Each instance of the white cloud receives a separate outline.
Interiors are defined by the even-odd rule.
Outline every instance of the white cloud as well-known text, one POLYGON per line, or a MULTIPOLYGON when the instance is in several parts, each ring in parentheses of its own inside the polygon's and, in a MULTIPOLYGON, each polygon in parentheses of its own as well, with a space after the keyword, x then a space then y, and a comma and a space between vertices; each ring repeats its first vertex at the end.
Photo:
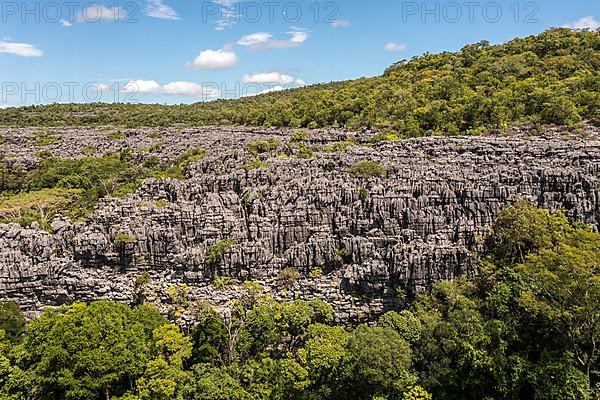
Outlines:
POLYGON ((295 44, 300 44, 307 40, 308 36, 308 32, 306 31, 292 31, 287 33, 292 36, 289 41, 290 43, 295 44))
POLYGON ((124 21, 127 17, 127 12, 119 6, 107 7, 101 4, 95 3, 91 3, 75 15, 75 21, 79 23, 84 22, 117 22, 124 21))
POLYGON ((36 46, 31 44, 23 43, 19 43, 4 41, 0 41, 0 53, 4 53, 11 54, 23 57, 39 57, 43 55, 43 51, 36 46))
POLYGON ((192 68, 205 70, 218 69, 224 69, 232 67, 236 65, 238 61, 238 56, 234 51, 227 49, 222 49, 218 50, 203 50, 191 63, 187 63, 186 66, 192 68))
POLYGON ((219 92, 217 89, 204 87, 198 84, 190 82, 178 81, 164 85, 163 88, 165 94, 174 95, 182 95, 194 97, 214 97, 218 96, 219 92))
POLYGON ((14 107, 10 105, 5 103, 0 103, 0 109, 4 109, 12 107, 14 107))
POLYGON ((107 91, 111 88, 109 86, 103 83, 94 83, 93 85, 93 89, 94 89, 98 92, 102 92, 107 91))
POLYGON ((384 47, 385 51, 390 52, 399 52, 406 51, 409 47, 405 44, 392 42, 388 42, 384 47))
POLYGON ((60 21, 59 21, 63 27, 71 27, 73 25, 72 22, 68 21, 69 20, 60 19, 60 21))
POLYGON ((251 46, 265 43, 269 42, 272 38, 272 34, 265 32, 260 32, 248 35, 241 38, 238 42, 239 45, 246 46, 251 46))
POLYGON ((278 85, 277 86, 271 87, 261 91, 257 93, 243 95, 242 97, 251 97, 269 93, 277 92, 282 91, 287 89, 282 86, 278 85))
POLYGON ((597 20, 592 16, 586 16, 572 23, 563 25, 563 27, 574 29, 585 29, 596 30, 600 28, 600 22, 597 20))
POLYGON ((343 27, 347 27, 351 25, 350 21, 341 19, 340 19, 333 21, 331 24, 332 27, 336 28, 343 27))
POLYGON ((248 74, 243 77, 242 82, 247 83, 270 84, 276 84, 285 85, 289 84, 306 85, 305 81, 293 77, 289 75, 283 74, 279 72, 263 72, 265 73, 248 74))
POLYGON ((306 41, 309 36, 309 31, 298 28, 291 28, 293 29, 286 33, 290 35, 288 40, 274 39, 271 34, 264 32, 256 33, 242 37, 238 42, 239 45, 246 46, 256 50, 261 50, 279 48, 284 48, 297 47, 306 41))
POLYGON ((219 18, 214 29, 220 31, 226 28, 230 28, 236 24, 240 20, 239 10, 237 4, 240 0, 213 0, 212 2, 218 7, 218 12, 219 18))
POLYGON ((168 20, 179 20, 180 18, 176 11, 171 7, 163 3, 163 0, 148 0, 146 11, 146 15, 150 17, 168 20))
POLYGON ((124 85, 123 91, 130 93, 141 93, 145 94, 152 93, 162 93, 162 88, 160 84, 153 80, 133 80, 124 85))
POLYGON ((193 82, 177 81, 162 85, 153 80, 133 80, 124 85, 123 92, 130 93, 151 94, 179 95, 200 98, 215 97, 219 95, 219 91, 214 88, 208 88, 193 82))

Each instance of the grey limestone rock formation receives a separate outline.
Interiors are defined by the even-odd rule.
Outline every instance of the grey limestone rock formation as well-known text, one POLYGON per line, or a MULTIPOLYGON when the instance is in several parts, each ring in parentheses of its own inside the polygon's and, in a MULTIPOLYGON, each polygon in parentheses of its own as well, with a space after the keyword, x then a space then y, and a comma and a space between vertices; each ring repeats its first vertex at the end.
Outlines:
MULTIPOLYGON (((313 130, 305 145, 316 149, 313 159, 278 156, 298 145, 290 142, 291 131, 217 127, 125 130, 122 137, 109 138, 108 132, 100 129, 58 129, 47 149, 59 157, 81 157, 83 147, 100 154, 131 147, 137 157, 147 157, 149 150, 163 160, 172 160, 192 146, 208 149, 208 156, 187 168, 186 180, 148 179, 134 195, 124 199, 104 198, 88 221, 75 224, 57 215, 50 231, 10 224, 0 225, 0 297, 16 301, 32 315, 44 306, 80 300, 109 299, 131 303, 143 290, 146 298, 168 311, 174 288, 184 289, 186 297, 224 307, 243 293, 243 282, 255 281, 279 299, 320 298, 333 305, 338 320, 366 320, 401 304, 436 281, 477 274, 476 253, 481 250, 491 224, 501 209, 522 197, 550 210, 565 209, 570 217, 598 227, 600 223, 598 188, 600 168, 600 142, 598 129, 590 126, 574 135, 552 127, 541 133, 523 129, 477 137, 432 137, 366 145, 372 134, 313 130), (260 156, 269 168, 247 170, 240 167, 254 158, 244 145, 254 139, 271 137, 280 140, 279 149, 260 156), (385 166, 386 177, 356 178, 347 169, 360 160, 371 160, 385 166), (340 152, 323 152, 327 144, 350 138, 360 143, 340 152), (141 275, 151 278, 142 290, 138 281, 141 275), (297 271, 299 279, 282 279, 290 271, 297 271), (217 257, 206 257, 221 245, 217 257)), ((9 160, 29 168, 38 162, 33 145, 34 129, 6 129, 0 152, 11 155, 9 160)))

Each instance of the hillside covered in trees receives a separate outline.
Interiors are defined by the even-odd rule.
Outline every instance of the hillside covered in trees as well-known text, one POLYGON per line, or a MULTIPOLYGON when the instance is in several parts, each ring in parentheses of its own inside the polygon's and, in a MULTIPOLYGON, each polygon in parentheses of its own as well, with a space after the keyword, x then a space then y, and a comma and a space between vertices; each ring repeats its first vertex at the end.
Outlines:
POLYGON ((485 41, 466 46, 461 51, 428 54, 392 65, 379 77, 319 85, 233 100, 223 100, 178 106, 117 104, 69 104, 5 109, 0 111, 0 126, 62 126, 111 125, 131 127, 148 126, 167 126, 177 123, 193 125, 240 125, 314 128, 335 126, 353 129, 371 127, 404 137, 438 134, 473 134, 523 123, 542 123, 574 126, 583 119, 595 121, 600 118, 600 34, 592 31, 577 31, 562 28, 549 30, 539 35, 515 40, 499 45, 491 45, 485 41))
POLYGON ((16 304, 0 303, 0 399, 81 400, 349 400, 432 400, 522 399, 597 400, 600 379, 597 344, 600 339, 600 269, 600 235, 582 224, 570 224, 562 213, 551 214, 523 202, 504 210, 494 225, 489 257, 483 260, 480 277, 437 283, 429 293, 419 295, 408 310, 387 312, 374 324, 349 327, 334 324, 331 307, 320 300, 277 302, 252 281, 245 284, 244 295, 224 316, 205 302, 190 302, 173 294, 173 310, 194 309, 199 323, 184 331, 159 314, 151 302, 126 305, 107 302, 77 303, 46 312, 39 318, 26 324, 16 304))

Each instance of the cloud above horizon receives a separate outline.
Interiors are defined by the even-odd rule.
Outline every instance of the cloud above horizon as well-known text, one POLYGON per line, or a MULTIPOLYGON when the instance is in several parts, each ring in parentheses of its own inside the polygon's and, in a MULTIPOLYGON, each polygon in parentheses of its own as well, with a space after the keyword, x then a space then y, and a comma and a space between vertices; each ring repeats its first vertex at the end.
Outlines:
POLYGON ((258 96, 264 94, 282 91, 287 89, 282 86, 278 85, 277 86, 271 87, 264 90, 260 91, 256 93, 246 94, 241 97, 251 97, 258 96))
POLYGON ((200 98, 215 97, 219 95, 219 91, 215 88, 208 88, 196 83, 183 81, 177 81, 162 85, 153 80, 132 80, 125 84, 122 92, 136 94, 154 94, 177 95, 189 96, 191 97, 200 98))
POLYGON ((205 70, 227 69, 237 65, 239 59, 237 55, 234 51, 227 48, 216 50, 207 49, 201 52, 192 62, 186 63, 186 67, 191 68, 205 70))
POLYGON ((148 0, 146 10, 146 16, 154 18, 162 19, 167 20, 179 20, 180 18, 177 12, 171 7, 163 3, 163 0, 148 0))
POLYGON ((218 13, 220 17, 216 24, 214 30, 221 31, 227 28, 231 28, 233 26, 238 22, 239 18, 239 11, 237 6, 238 0, 211 0, 219 8, 218 13))
POLYGON ((596 30, 600 28, 600 21, 596 20, 593 16, 586 16, 572 23, 563 25, 563 27, 579 30, 584 29, 596 30))
POLYGON ((286 85, 288 84, 305 85, 306 83, 304 80, 292 77, 292 76, 275 71, 271 72, 266 72, 254 74, 247 74, 243 77, 242 82, 245 83, 272 84, 286 85))
POLYGON ((236 44, 247 47, 248 47, 254 50, 260 50, 295 47, 299 46, 307 40, 309 36, 309 31, 299 28, 292 28, 292 30, 286 33, 291 36, 287 40, 275 39, 272 34, 265 32, 259 32, 243 36, 236 44))
POLYGON ((43 51, 36 46, 31 44, 25 43, 19 43, 0 40, 0 53, 3 53, 15 55, 23 57, 40 57, 44 55, 43 51))
POLYGON ((393 42, 389 42, 384 46, 384 50, 388 52, 400 52, 405 51, 409 48, 406 44, 393 42))
POLYGON ((347 20, 339 19, 337 19, 331 23, 331 26, 335 28, 347 27, 351 25, 351 22, 347 20))
MULTIPOLYGON (((75 15, 74 21, 78 23, 86 22, 90 23, 103 22, 118 22, 126 20, 128 15, 125 9, 117 5, 111 7, 107 7, 101 4, 95 3, 89 4, 75 15)), ((60 21, 64 26, 68 27, 72 25, 71 21, 64 21, 60 21)))

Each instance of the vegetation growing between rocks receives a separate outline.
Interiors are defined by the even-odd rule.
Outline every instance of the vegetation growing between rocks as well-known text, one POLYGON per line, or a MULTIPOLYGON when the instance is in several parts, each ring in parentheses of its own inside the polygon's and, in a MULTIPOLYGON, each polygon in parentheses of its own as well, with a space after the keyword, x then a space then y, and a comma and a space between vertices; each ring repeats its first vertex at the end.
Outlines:
POLYGON ((279 140, 272 138, 262 140, 255 140, 248 143, 247 148, 248 152, 253 155, 257 155, 270 152, 276 150, 279 145, 279 140))
POLYGON ((231 247, 235 245, 235 240, 226 239, 228 240, 222 240, 217 242, 208 247, 206 258, 205 256, 205 263, 208 265, 215 265, 220 263, 222 259, 225 254, 231 247))
MULTIPOLYGON (((0 303, 0 399, 154 400, 158 399, 245 400, 411 400, 440 399, 444 400, 517 399, 596 399, 600 389, 600 373, 597 344, 600 337, 600 235, 582 224, 570 224, 562 213, 551 214, 522 201, 502 212, 492 229, 489 256, 481 261, 481 275, 471 279, 463 278, 435 284, 431 292, 418 295, 407 309, 386 312, 374 325, 341 326, 334 323, 331 306, 319 300, 277 302, 253 282, 247 282, 241 297, 224 316, 206 303, 192 303, 185 295, 187 286, 168 291, 178 309, 193 310, 198 324, 186 335, 148 303, 134 307, 102 301, 89 304, 78 303, 43 312, 42 316, 26 324, 17 306, 11 303, 0 303)), ((218 242, 213 253, 220 255, 229 243, 218 242)))
POLYGON ((118 153, 109 153, 99 157, 88 156, 78 159, 63 159, 54 157, 48 152, 41 153, 41 160, 38 166, 32 170, 25 171, 9 163, 0 162, 0 223, 16 222, 26 226, 36 221, 43 228, 47 230, 55 214, 60 213, 76 221, 84 218, 91 213, 98 200, 107 196, 118 197, 125 197, 135 192, 146 178, 170 178, 183 179, 186 168, 192 163, 202 160, 206 154, 206 150, 191 148, 172 163, 161 163, 154 155, 142 161, 135 159, 131 149, 125 149, 118 153))
POLYGON ((269 168, 269 165, 258 158, 255 158, 250 161, 242 165, 241 168, 245 170, 245 171, 249 171, 259 169, 265 169, 269 168))
POLYGON ((600 37, 597 32, 571 30, 561 28, 549 30, 541 34, 496 45, 484 41, 466 46, 458 52, 427 54, 394 64, 379 77, 324 84, 235 100, 221 100, 190 105, 75 104, 39 106, 0 110, 0 125, 13 126, 113 125, 130 127, 151 126, 168 126, 178 122, 193 125, 236 124, 262 126, 315 128, 337 126, 353 129, 372 127, 387 133, 385 139, 440 134, 476 134, 492 129, 501 129, 514 124, 533 123, 574 125, 584 119, 600 119, 600 99, 598 71, 600 67, 600 37))
POLYGON ((323 150, 327 153, 332 153, 343 152, 345 151, 349 148, 356 145, 357 144, 356 142, 351 140, 346 140, 348 141, 342 141, 333 143, 330 145, 325 146, 323 150))
POLYGON ((355 163, 349 168, 348 172, 352 175, 357 178, 368 179, 375 177, 385 177, 386 173, 385 167, 379 163, 367 160, 363 160, 355 163))

